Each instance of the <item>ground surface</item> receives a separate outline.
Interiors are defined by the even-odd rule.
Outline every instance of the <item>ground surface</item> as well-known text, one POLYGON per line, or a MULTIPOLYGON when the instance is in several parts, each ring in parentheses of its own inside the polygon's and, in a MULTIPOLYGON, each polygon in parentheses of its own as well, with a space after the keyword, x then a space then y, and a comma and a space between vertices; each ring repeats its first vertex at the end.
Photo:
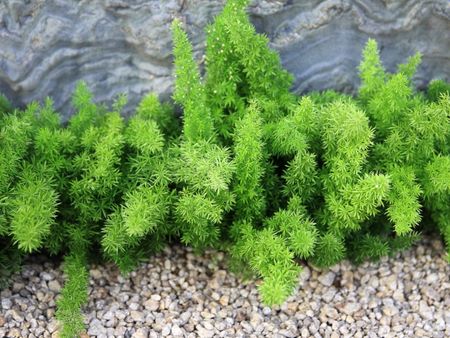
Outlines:
MULTIPOLYGON (((366 263, 357 267, 344 262, 324 272, 305 266, 298 290, 283 306, 271 309, 261 305, 255 282, 244 283, 227 270, 223 253, 208 252, 201 257, 184 248, 172 248, 151 259, 128 277, 121 277, 114 266, 92 266, 90 272, 90 301, 85 310, 88 337, 219 337, 450 337, 450 265, 446 263, 441 241, 428 239, 399 256, 376 263, 366 263)), ((55 264, 30 261, 15 278, 11 287, 1 292, 0 323, 0 337, 57 337, 58 325, 54 318, 55 300, 60 291, 63 280, 60 268, 55 264)))

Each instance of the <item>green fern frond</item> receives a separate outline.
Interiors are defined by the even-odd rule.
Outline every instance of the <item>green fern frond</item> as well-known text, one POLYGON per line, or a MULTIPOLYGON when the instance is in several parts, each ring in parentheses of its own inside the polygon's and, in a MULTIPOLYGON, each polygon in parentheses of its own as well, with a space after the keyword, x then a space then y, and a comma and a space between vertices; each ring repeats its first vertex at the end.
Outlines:
POLYGON ((235 156, 234 160, 235 168, 235 183, 233 189, 236 196, 235 210, 238 219, 245 220, 261 219, 264 212, 266 202, 264 196, 261 180, 264 174, 264 145, 262 139, 262 122, 260 117, 260 113, 257 106, 253 104, 248 108, 246 113, 242 119, 238 121, 235 128, 234 141, 234 152, 235 156))
POLYGON ((326 233, 321 236, 318 239, 312 259, 313 264, 319 267, 328 267, 333 265, 337 263, 345 257, 346 251, 343 241, 339 237, 332 233, 326 233))
POLYGON ((386 78, 386 74, 380 58, 377 42, 373 39, 369 39, 367 42, 362 54, 362 60, 359 66, 359 72, 361 80, 361 85, 359 88, 359 95, 360 99, 366 102, 370 100, 373 95, 384 85, 386 78))
POLYGON ((58 299, 57 304, 56 318, 63 324, 60 334, 60 338, 72 338, 79 335, 84 329, 84 319, 80 312, 81 307, 87 303, 88 297, 87 291, 88 283, 88 274, 86 266, 86 261, 84 255, 73 253, 65 257, 64 266, 64 272, 67 277, 67 279, 61 293, 61 298, 58 299))
POLYGON ((416 180, 414 172, 411 168, 405 167, 399 167, 391 169, 390 176, 392 184, 392 188, 388 196, 389 206, 387 209, 387 213, 389 218, 394 224, 395 231, 397 235, 402 236, 412 231, 415 226, 417 226, 421 219, 421 205, 419 199, 422 193, 421 189, 416 180))
POLYGON ((53 188, 53 183, 48 179, 41 176, 35 167, 26 167, 23 171, 21 180, 14 190, 12 199, 10 203, 11 207, 10 215, 11 219, 11 231, 15 242, 19 248, 27 252, 31 252, 40 248, 43 244, 44 238, 50 234, 50 229, 55 220, 57 212, 58 198, 57 194, 53 188))
POLYGON ((204 86, 201 82, 199 70, 197 65, 194 60, 192 46, 188 39, 187 35, 182 29, 181 24, 178 20, 174 20, 172 27, 174 49, 173 49, 175 69, 175 80, 174 98, 176 102, 183 106, 184 110, 184 121, 183 132, 186 139, 190 141, 195 141, 214 138, 214 130, 210 111, 207 105, 204 86))
POLYGON ((169 210, 168 197, 168 192, 166 188, 162 186, 146 187, 148 186, 140 186, 135 190, 128 193, 125 198, 124 208, 122 209, 124 225, 125 230, 129 236, 134 236, 141 237, 154 231, 156 227, 161 226, 166 219, 169 210))

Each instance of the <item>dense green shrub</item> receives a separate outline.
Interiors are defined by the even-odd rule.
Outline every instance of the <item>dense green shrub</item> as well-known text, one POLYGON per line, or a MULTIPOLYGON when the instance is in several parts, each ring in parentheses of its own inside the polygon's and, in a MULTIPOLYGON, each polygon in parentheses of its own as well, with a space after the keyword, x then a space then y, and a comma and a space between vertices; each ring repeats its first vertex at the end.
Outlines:
POLYGON ((80 309, 86 301, 88 280, 87 263, 99 253, 127 272, 169 242, 177 239, 198 250, 209 247, 227 250, 236 266, 245 267, 263 279, 260 289, 263 301, 269 305, 280 303, 294 290, 301 268, 298 258, 320 267, 327 267, 345 258, 358 262, 394 253, 413 244, 423 229, 442 233, 450 258, 450 85, 440 80, 431 82, 426 93, 416 92, 411 80, 420 61, 420 55, 413 56, 392 75, 383 69, 375 40, 368 40, 360 67, 361 87, 356 98, 330 91, 297 98, 289 91, 293 78, 282 68, 278 55, 269 49, 267 38, 256 33, 245 12, 247 0, 229 0, 223 11, 207 29, 206 68, 203 77, 198 67, 187 35, 178 21, 173 22, 175 69, 174 101, 183 108, 183 119, 176 118, 170 105, 160 103, 154 94, 144 97, 134 115, 126 121, 120 114, 127 98, 119 96, 110 109, 94 103, 85 83, 77 85, 72 102, 76 112, 65 127, 48 99, 41 105, 32 102, 24 111, 16 110, 0 95, 0 287, 17 268, 22 255, 40 250, 55 255, 64 255, 64 271, 68 278, 58 303, 57 317, 64 323, 61 337, 73 337, 84 328, 80 309))

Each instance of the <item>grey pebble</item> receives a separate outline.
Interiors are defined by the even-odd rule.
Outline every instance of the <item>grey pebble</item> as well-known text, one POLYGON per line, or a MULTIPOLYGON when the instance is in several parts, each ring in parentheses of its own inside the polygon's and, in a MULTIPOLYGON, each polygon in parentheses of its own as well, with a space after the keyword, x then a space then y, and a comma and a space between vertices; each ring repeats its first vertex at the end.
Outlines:
POLYGON ((89 324, 88 334, 91 336, 98 336, 103 335, 106 333, 106 329, 103 325, 103 324, 99 319, 95 318, 91 320, 89 324))
POLYGON ((41 271, 40 278, 41 278, 45 281, 50 281, 54 279, 55 277, 53 273, 45 272, 46 271, 42 272, 41 271))
POLYGON ((331 271, 321 275, 318 277, 318 281, 323 285, 327 287, 331 286, 333 283, 335 279, 335 273, 331 271))
POLYGON ((135 322, 144 322, 145 320, 145 316, 143 312, 137 311, 130 311, 130 315, 131 319, 135 322))
POLYGON ((175 324, 175 325, 172 326, 171 331, 172 335, 175 337, 182 337, 183 335, 183 331, 179 326, 175 324))
POLYGON ((361 307, 361 305, 359 303, 355 302, 347 302, 343 308, 342 307, 342 312, 346 314, 347 315, 351 315, 355 312, 359 310, 361 307))
POLYGON ((49 290, 54 292, 59 293, 61 289, 61 284, 56 280, 52 280, 48 282, 48 286, 49 290))
POLYGON ((3 310, 6 310, 11 309, 12 305, 12 303, 11 299, 7 298, 3 298, 2 300, 1 298, 1 305, 3 310))
POLYGON ((165 325, 162 330, 161 332, 162 336, 169 336, 171 333, 171 326, 167 325, 165 325))
POLYGON ((214 333, 215 333, 213 329, 208 329, 200 325, 197 325, 196 330, 197 335, 201 338, 210 338, 214 337, 214 333))
POLYGON ((148 338, 149 334, 148 329, 146 328, 140 328, 130 337, 135 338, 148 338))

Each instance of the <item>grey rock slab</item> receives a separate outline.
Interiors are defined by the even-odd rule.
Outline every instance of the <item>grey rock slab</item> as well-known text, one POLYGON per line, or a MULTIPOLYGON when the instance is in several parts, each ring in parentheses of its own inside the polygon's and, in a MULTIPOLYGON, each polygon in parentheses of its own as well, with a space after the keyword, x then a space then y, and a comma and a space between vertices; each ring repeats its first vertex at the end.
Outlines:
MULTIPOLYGON (((32 1, 0 1, 0 90, 18 106, 50 96, 54 99, 56 109, 67 119, 74 112, 69 100, 77 81, 85 80, 92 90, 96 100, 109 103, 120 93, 125 93, 130 100, 125 113, 131 112, 145 93, 156 92, 163 99, 169 99, 173 89, 171 38, 170 25, 174 18, 179 17, 185 24, 199 62, 204 50, 204 28, 223 7, 225 0, 136 0, 132 1, 114 0, 68 1, 54 0, 36 0, 32 1)), ((369 37, 377 38, 381 50, 381 57, 388 70, 392 71, 409 56, 418 51, 423 54, 423 61, 414 80, 417 86, 423 86, 433 78, 450 79, 450 7, 447 0, 400 0, 396 1, 350 0, 256 0, 251 2, 249 13, 258 31, 267 35, 273 48, 280 52, 283 66, 295 76, 293 91, 300 92, 332 88, 353 93, 359 84, 357 68, 360 61, 362 48, 369 37)))

